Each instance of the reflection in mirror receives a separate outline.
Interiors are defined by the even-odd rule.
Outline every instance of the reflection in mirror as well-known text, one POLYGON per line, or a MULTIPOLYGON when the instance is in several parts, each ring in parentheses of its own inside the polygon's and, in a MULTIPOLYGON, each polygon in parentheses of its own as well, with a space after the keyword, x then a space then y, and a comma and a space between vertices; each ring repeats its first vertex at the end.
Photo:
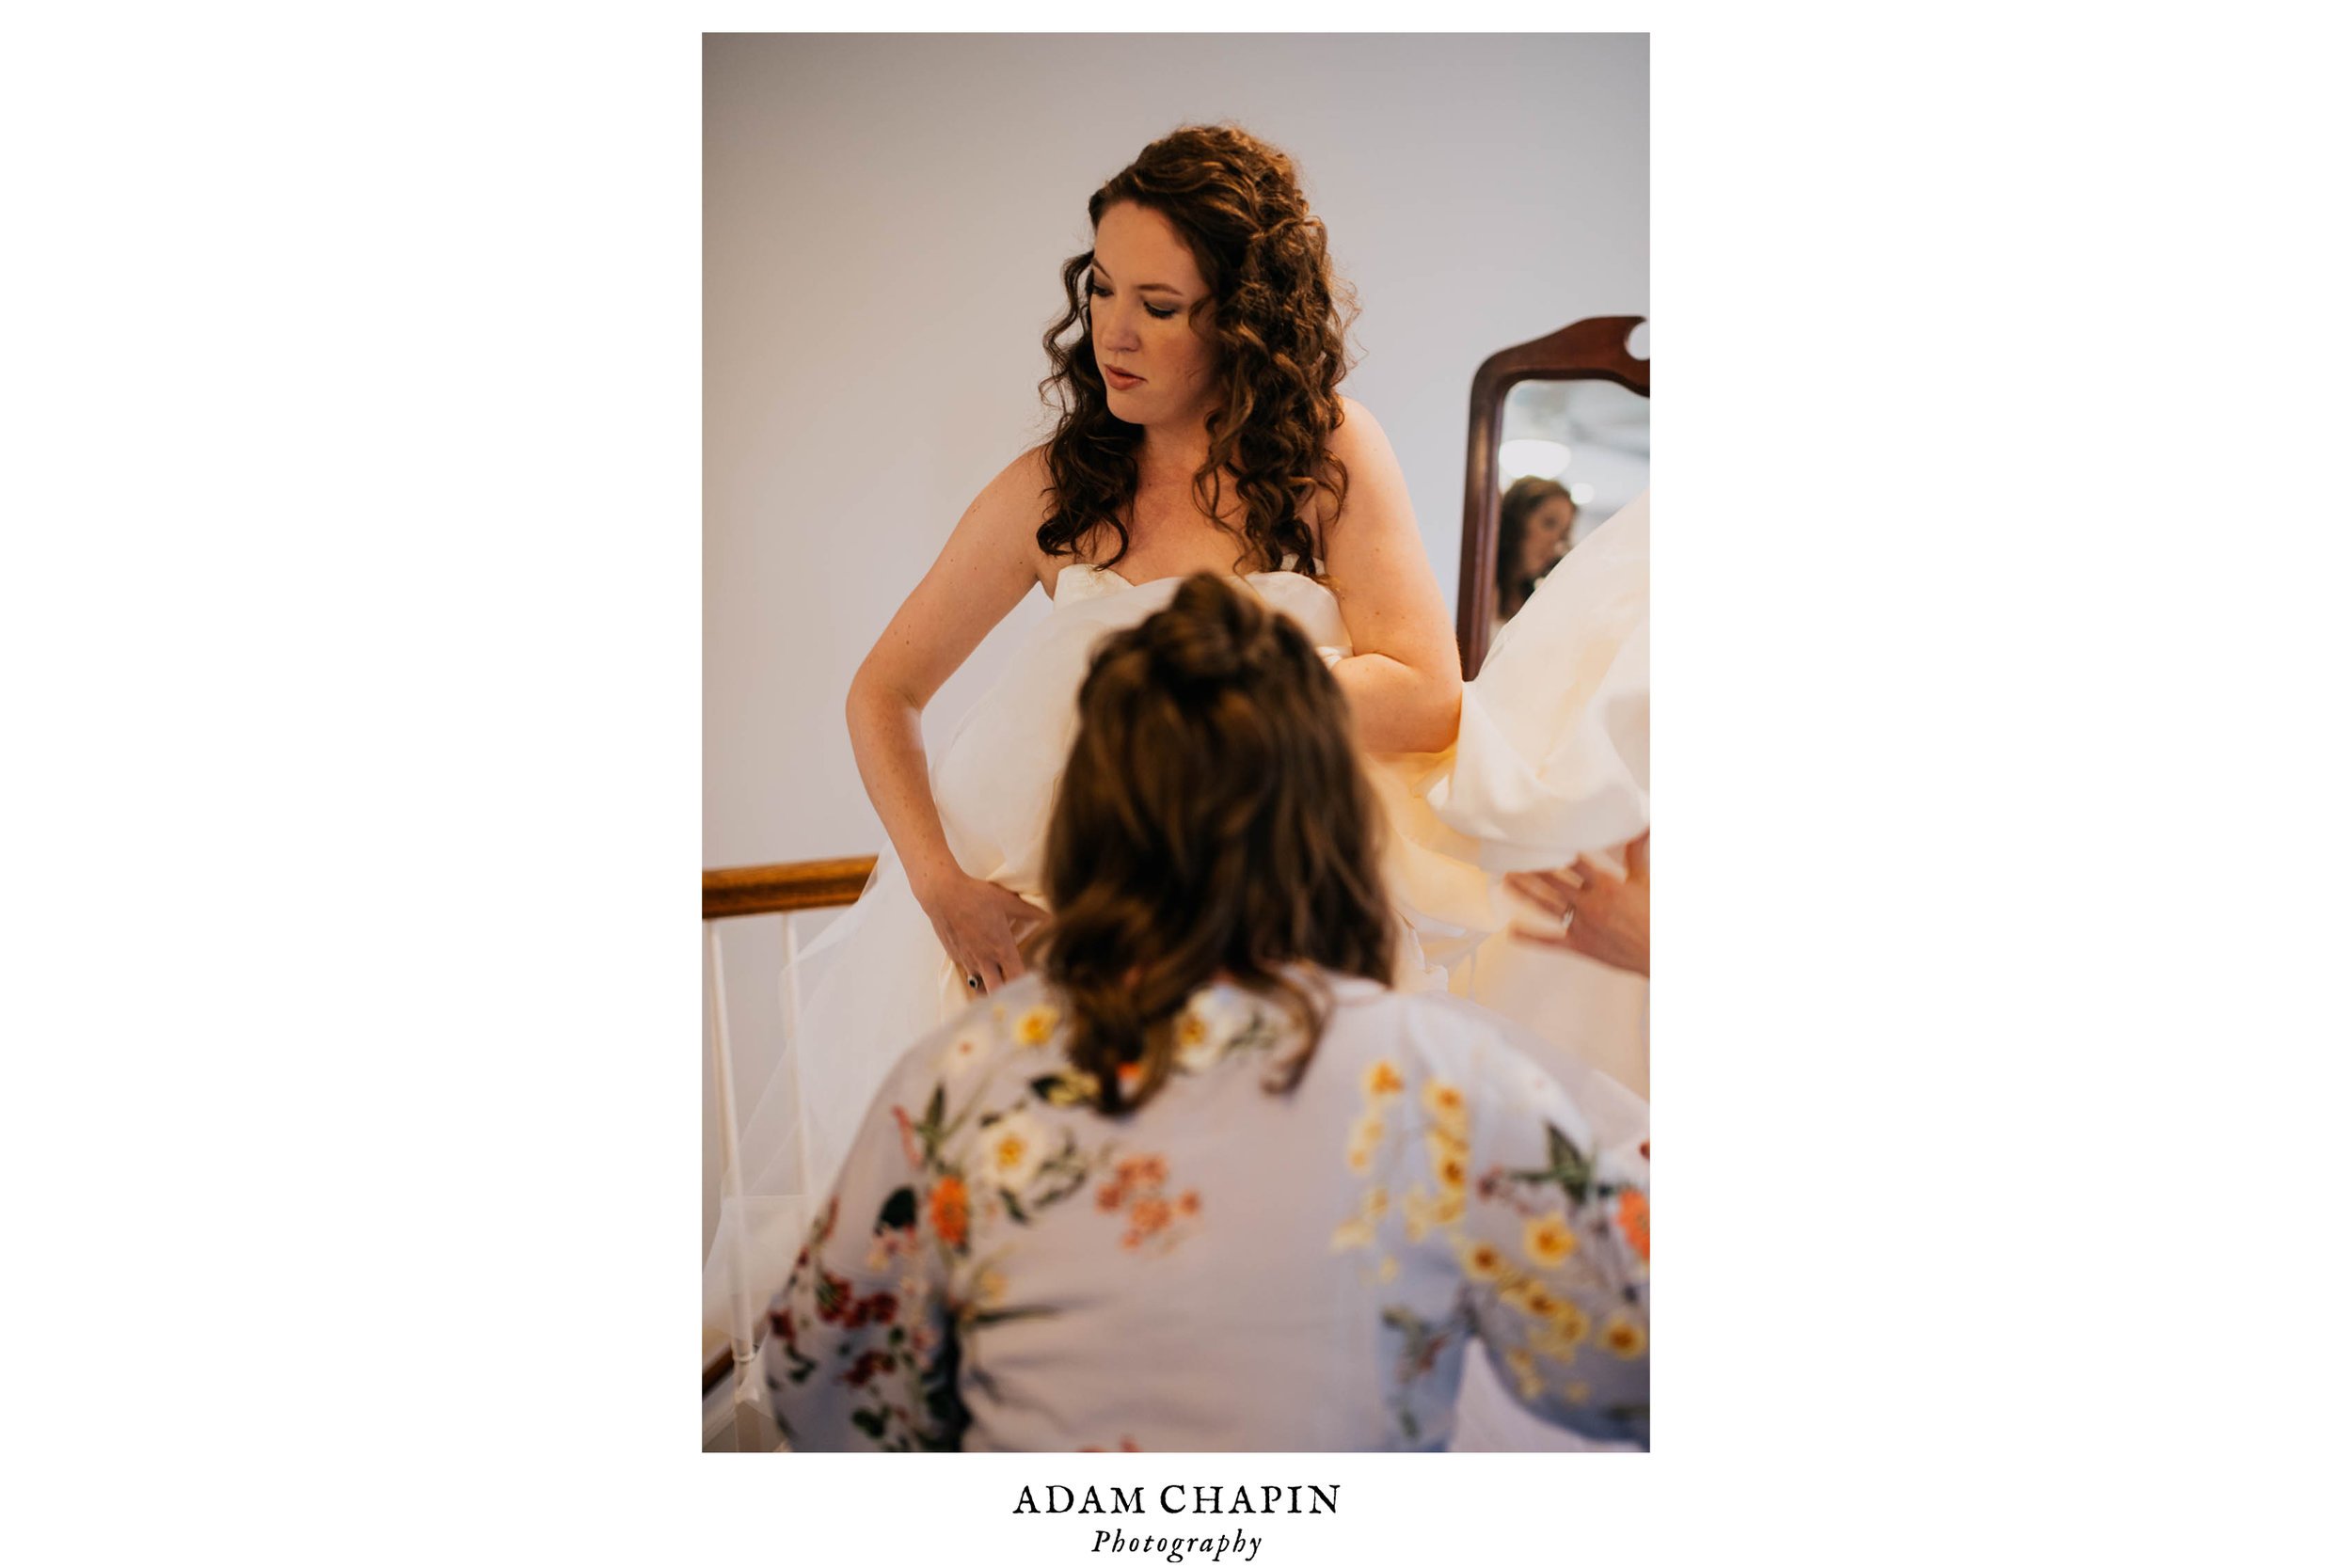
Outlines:
MULTIPOLYGON (((1498 615, 1498 584, 1510 559, 1497 550, 1502 492, 1516 478, 1548 478, 1575 496, 1574 485, 1590 485, 1592 492, 1578 503, 1569 536, 1600 526, 1625 500, 1621 463, 1617 481, 1603 483, 1610 450, 1638 445, 1638 467, 1647 470, 1646 404, 1626 404, 1624 397, 1647 398, 1651 364, 1629 352, 1629 341, 1647 338, 1644 317, 1587 317, 1539 339, 1501 350, 1481 362, 1470 388, 1455 633, 1465 678, 1475 677, 1501 621, 1498 615), (1623 429, 1629 415, 1635 419, 1639 435, 1623 429), (1503 467, 1505 441, 1516 467, 1503 467)), ((1544 562, 1518 557, 1519 571, 1540 570, 1544 562)), ((1565 507, 1553 508, 1555 527, 1565 507)))
POLYGON ((1649 400, 1628 388, 1604 380, 1519 381, 1505 395, 1499 432, 1498 475, 1502 486, 1495 558, 1495 625, 1498 628, 1523 606, 1538 582, 1581 539, 1637 497, 1649 483, 1649 400))

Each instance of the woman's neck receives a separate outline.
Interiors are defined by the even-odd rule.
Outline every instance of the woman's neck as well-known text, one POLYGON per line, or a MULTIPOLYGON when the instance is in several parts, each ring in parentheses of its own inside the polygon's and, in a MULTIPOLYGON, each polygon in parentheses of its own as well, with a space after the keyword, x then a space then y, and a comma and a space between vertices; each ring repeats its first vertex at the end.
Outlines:
POLYGON ((1144 483, 1187 483, 1207 461, 1210 447, 1204 413, 1185 422, 1145 426, 1137 453, 1137 477, 1144 483))

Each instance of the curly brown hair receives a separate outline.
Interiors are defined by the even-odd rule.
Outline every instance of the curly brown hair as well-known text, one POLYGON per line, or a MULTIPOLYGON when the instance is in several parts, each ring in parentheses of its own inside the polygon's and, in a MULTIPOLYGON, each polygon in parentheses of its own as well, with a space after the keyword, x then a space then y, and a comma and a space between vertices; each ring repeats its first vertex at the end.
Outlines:
POLYGON ((1567 500, 1573 510, 1576 504, 1568 489, 1553 480, 1525 475, 1511 484, 1500 502, 1495 575, 1498 612, 1506 617, 1516 613, 1531 597, 1537 579, 1527 574, 1520 560, 1529 519, 1538 506, 1554 498, 1567 500))
POLYGON ((1052 917, 1041 970, 1067 1002, 1072 1063, 1097 1080, 1097 1106, 1113 1115, 1143 1103, 1168 1079, 1182 1006, 1218 972, 1283 1006, 1305 1032, 1306 1049, 1282 1062, 1276 1087, 1295 1086, 1317 1042, 1329 1003, 1315 969, 1389 982, 1395 942, 1393 917, 1377 867, 1377 808, 1356 754, 1345 697, 1303 632, 1241 587, 1204 573, 1185 579, 1167 608, 1101 644, 1079 695, 1079 723, 1050 818, 1044 873, 1052 917))
MULTIPOLYGON (((1325 226, 1311 214, 1288 156, 1233 126, 1188 126, 1162 137, 1093 194, 1088 205, 1091 228, 1114 203, 1132 202, 1165 216, 1192 252, 1209 293, 1191 309, 1192 325, 1215 344, 1221 400, 1208 416, 1209 451, 1192 484, 1201 513, 1237 533, 1263 569, 1314 572, 1318 549, 1311 516, 1318 491, 1329 495, 1334 515, 1345 498, 1347 471, 1327 447, 1343 416, 1337 387, 1346 372, 1346 330, 1356 312, 1352 296, 1331 273, 1325 226), (1238 530, 1224 524, 1224 477, 1230 470, 1244 507, 1238 530)), ((1049 513, 1036 538, 1047 556, 1073 555, 1097 528, 1108 528, 1118 546, 1103 565, 1122 559, 1130 544, 1127 512, 1136 491, 1140 428, 1112 415, 1094 352, 1087 278, 1095 255, 1090 246, 1062 266, 1067 309, 1043 337, 1051 369, 1038 390, 1058 420, 1046 447, 1049 513)))

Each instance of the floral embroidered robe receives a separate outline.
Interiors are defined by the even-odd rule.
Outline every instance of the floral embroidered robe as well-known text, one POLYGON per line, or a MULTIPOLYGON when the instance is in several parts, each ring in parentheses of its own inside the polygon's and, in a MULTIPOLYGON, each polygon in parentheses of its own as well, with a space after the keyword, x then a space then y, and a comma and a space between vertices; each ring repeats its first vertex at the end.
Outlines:
POLYGON ((887 1079, 769 1318, 762 1370, 787 1441, 799 1449, 1110 1449, 1311 1451, 1444 1447, 1469 1336, 1483 1338, 1511 1394, 1537 1416, 1592 1436, 1647 1440, 1647 1136, 1639 1103, 1598 1075, 1564 1088, 1510 1044, 1515 1026, 1463 1001, 1332 977, 1330 1020, 1301 1083, 1281 1094, 1263 1081, 1301 1042, 1278 1005, 1226 983, 1204 989, 1180 1020, 1177 1072, 1138 1113, 1114 1119, 1092 1108, 1065 1053, 1054 993, 1036 976, 1016 982, 908 1052, 887 1079))

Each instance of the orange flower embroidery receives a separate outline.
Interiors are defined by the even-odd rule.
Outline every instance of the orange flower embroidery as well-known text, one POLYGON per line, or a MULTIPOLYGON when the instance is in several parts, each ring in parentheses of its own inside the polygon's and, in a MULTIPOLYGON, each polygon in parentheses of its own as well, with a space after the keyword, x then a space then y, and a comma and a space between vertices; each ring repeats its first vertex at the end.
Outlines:
POLYGON ((961 1179, 949 1175, 932 1188, 930 1196, 930 1214, 932 1227, 943 1242, 950 1247, 961 1247, 968 1237, 969 1205, 967 1191, 961 1179))
POLYGON ((1620 1191, 1616 1211, 1616 1224, 1645 1263, 1650 1259, 1649 1225, 1649 1208, 1645 1196, 1640 1190, 1629 1187, 1620 1191))
POLYGON ((1124 1211, 1128 1223, 1120 1245, 1132 1251, 1168 1232, 1159 1244, 1162 1250, 1178 1243, 1186 1231, 1176 1225, 1179 1220, 1197 1220, 1202 1205, 1198 1190, 1187 1190, 1172 1196, 1163 1190, 1168 1169, 1164 1156, 1143 1155, 1119 1161, 1113 1178, 1098 1186, 1095 1196, 1097 1208, 1111 1214, 1124 1211))
POLYGON ((1167 1200, 1155 1196, 1141 1199, 1135 1204, 1129 1213, 1130 1228, 1123 1240, 1123 1245, 1133 1248, 1166 1227, 1172 1216, 1171 1208, 1167 1200))

